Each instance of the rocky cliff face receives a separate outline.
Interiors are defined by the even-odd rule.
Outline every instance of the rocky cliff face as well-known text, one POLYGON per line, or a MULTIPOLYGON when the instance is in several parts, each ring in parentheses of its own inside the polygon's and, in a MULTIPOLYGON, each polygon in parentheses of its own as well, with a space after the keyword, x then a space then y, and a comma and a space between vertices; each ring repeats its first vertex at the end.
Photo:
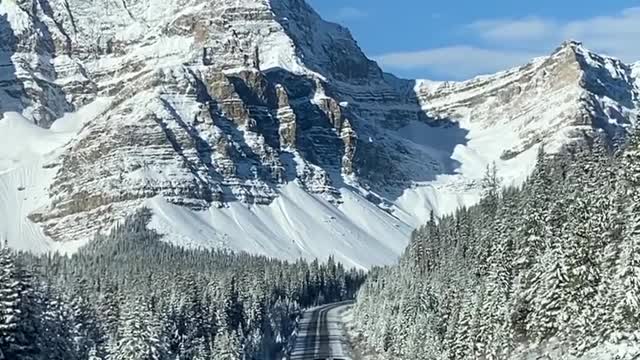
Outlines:
MULTIPOLYGON (((283 188, 292 184, 331 207, 347 212, 356 193, 402 230, 384 236, 401 237, 429 210, 445 211, 477 197, 477 181, 488 162, 498 161, 511 181, 526 176, 526 168, 511 166, 516 162, 529 164, 536 147, 544 142, 558 147, 601 128, 611 139, 624 131, 637 117, 638 89, 631 67, 613 59, 592 54, 576 43, 567 43, 549 57, 506 72, 457 84, 401 80, 385 73, 361 51, 346 28, 323 21, 303 0, 129 0, 88 2, 83 0, 23 0, 0 2, 0 112, 17 111, 41 127, 73 133, 69 142, 43 165, 55 174, 46 186, 47 200, 30 212, 30 220, 38 224, 48 238, 62 242, 85 237, 108 227, 136 208, 158 198, 195 214, 245 203, 255 214, 278 203, 283 188), (78 114, 71 123, 62 116, 66 113, 78 114), (99 111, 83 111, 99 102, 99 111)), ((259 251, 287 257, 319 255, 295 242, 298 237, 320 238, 337 234, 298 234, 288 234, 285 254, 266 249, 259 251)), ((379 235, 356 220, 350 219, 368 239, 379 235)), ((400 252, 404 239, 378 248, 382 251, 400 252)), ((232 240, 220 242, 226 247, 244 249, 232 240)), ((217 230, 217 219, 208 219, 208 225, 217 230)))

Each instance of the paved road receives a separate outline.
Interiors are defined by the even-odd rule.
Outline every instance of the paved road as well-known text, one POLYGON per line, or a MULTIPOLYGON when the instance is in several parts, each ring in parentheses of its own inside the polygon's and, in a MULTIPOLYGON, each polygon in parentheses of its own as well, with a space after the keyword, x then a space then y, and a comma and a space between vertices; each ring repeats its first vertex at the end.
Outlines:
POLYGON ((290 360, 352 360, 351 353, 351 349, 343 328, 340 315, 352 302, 335 303, 310 310, 304 313, 299 323, 299 328, 295 343, 291 355, 287 358, 290 360))

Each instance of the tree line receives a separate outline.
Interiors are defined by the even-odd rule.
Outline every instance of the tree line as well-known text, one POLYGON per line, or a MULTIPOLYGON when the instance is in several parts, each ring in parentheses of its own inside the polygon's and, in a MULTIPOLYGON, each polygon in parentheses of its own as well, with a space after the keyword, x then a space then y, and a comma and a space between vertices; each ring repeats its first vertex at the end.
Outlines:
POLYGON ((231 360, 272 359, 286 343, 294 327, 296 317, 304 307, 351 298, 364 279, 364 272, 344 268, 331 258, 325 263, 300 261, 289 263, 263 257, 217 250, 191 250, 175 247, 161 241, 161 236, 147 227, 151 213, 143 209, 105 235, 97 235, 94 241, 70 257, 54 254, 39 256, 17 253, 5 246, 0 249, 0 359, 11 360, 231 360))

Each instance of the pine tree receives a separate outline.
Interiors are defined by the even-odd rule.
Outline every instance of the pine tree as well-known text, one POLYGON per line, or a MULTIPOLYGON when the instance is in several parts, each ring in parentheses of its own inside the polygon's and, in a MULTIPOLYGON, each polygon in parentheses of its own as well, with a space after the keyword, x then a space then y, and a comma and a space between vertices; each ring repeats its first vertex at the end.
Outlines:
POLYGON ((83 359, 89 356, 89 352, 93 349, 97 349, 105 345, 106 341, 106 336, 98 322, 97 317, 89 301, 89 290, 85 278, 76 284, 71 292, 69 301, 73 327, 72 336, 75 346, 75 351, 78 357, 83 359))
POLYGON ((70 309, 63 301, 60 295, 56 294, 54 289, 49 285, 39 291, 39 303, 43 311, 40 317, 40 330, 42 334, 46 334, 46 336, 42 336, 42 342, 41 346, 43 351, 50 359, 73 359, 78 358, 73 341, 73 323, 70 309))
POLYGON ((17 261, 15 256, 6 244, 0 250, 0 351, 6 359, 19 360, 28 360, 37 359, 39 355, 39 340, 37 336, 38 327, 36 319, 38 312, 35 296, 31 283, 30 276, 17 261))
POLYGON ((468 359, 473 358, 475 346, 474 332, 477 330, 473 328, 475 311, 479 300, 475 294, 469 293, 464 298, 460 306, 461 307, 458 322, 455 327, 455 333, 453 339, 452 349, 450 355, 450 359, 468 359))
MULTIPOLYGON (((636 133, 629 145, 628 151, 622 161, 623 165, 621 175, 626 196, 625 203, 626 226, 624 230, 617 270, 615 276, 615 323, 620 331, 629 336, 640 339, 640 334, 637 333, 640 320, 640 189, 640 134, 636 133)), ((621 333, 615 336, 621 337, 621 333)))
POLYGON ((215 338, 213 353, 214 358, 221 360, 242 360, 243 357, 239 335, 236 331, 219 330, 215 338))
POLYGON ((498 209, 498 205, 501 187, 501 180, 498 174, 497 166, 495 162, 487 167, 485 175, 482 181, 482 203, 481 205, 486 212, 490 215, 495 215, 498 209))
POLYGON ((159 331, 154 321, 153 316, 140 299, 137 299, 130 302, 129 306, 124 311, 121 319, 122 327, 117 345, 112 354, 113 360, 159 360, 166 359, 167 354, 162 341, 159 337, 159 331))
POLYGON ((96 312, 104 334, 105 334, 107 343, 112 343, 116 341, 120 316, 120 307, 119 292, 116 286, 112 284, 107 284, 102 292, 99 294, 97 302, 97 310, 96 312))

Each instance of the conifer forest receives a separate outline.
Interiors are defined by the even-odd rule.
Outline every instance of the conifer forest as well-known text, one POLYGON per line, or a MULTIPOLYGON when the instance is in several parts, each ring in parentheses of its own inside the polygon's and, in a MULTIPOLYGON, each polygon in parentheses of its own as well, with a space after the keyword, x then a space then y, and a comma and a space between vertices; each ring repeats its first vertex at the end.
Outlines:
POLYGON ((640 360, 640 0, 583 1, 185 0, 0 0, 0 360, 640 360))
POLYGON ((421 360, 450 359, 518 359, 518 354, 556 354, 556 358, 577 359, 605 346, 634 347, 640 339, 640 135, 634 135, 627 145, 613 149, 597 136, 552 156, 540 150, 534 172, 521 187, 504 187, 494 167, 489 167, 483 182, 482 202, 438 219, 433 214, 414 234, 398 265, 375 268, 367 272, 346 268, 335 260, 291 263, 252 255, 216 250, 188 250, 165 243, 157 232, 149 229, 150 211, 143 209, 72 256, 53 254, 39 256, 17 252, 4 245, 0 252, 0 360, 64 359, 69 360, 246 360, 273 359, 282 355, 301 313, 309 307, 355 298, 353 325, 359 335, 355 341, 376 354, 375 359, 421 360))
POLYGON ((416 231, 399 265, 372 270, 358 296, 354 317, 363 342, 387 359, 417 360, 426 359, 516 359, 522 353, 535 354, 536 359, 613 358, 597 352, 603 349, 636 348, 640 333, 640 139, 637 133, 622 150, 612 151, 598 136, 582 145, 568 148, 556 156, 546 156, 540 151, 535 171, 522 187, 503 187, 494 170, 489 168, 483 184, 484 198, 478 205, 459 209, 455 214, 439 219, 432 218, 416 231))
POLYGON ((150 213, 142 210, 106 235, 97 237, 91 244, 72 256, 50 255, 39 257, 14 252, 5 246, 0 251, 0 359, 7 360, 214 360, 274 359, 287 343, 301 309, 315 305, 351 298, 365 277, 362 272, 345 268, 331 259, 327 263, 310 262, 287 263, 262 257, 218 251, 185 250, 163 243, 157 233, 146 228, 150 213))

